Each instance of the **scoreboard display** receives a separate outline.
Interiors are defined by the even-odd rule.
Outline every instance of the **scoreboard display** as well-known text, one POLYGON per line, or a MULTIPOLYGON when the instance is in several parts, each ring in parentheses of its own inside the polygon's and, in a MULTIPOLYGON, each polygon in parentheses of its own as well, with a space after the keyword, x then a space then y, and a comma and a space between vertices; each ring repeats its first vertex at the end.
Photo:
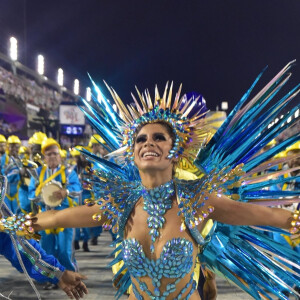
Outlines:
POLYGON ((83 134, 84 133, 85 125, 85 118, 84 114, 77 105, 75 105, 71 103, 62 103, 60 106, 59 112, 60 128, 60 133, 64 135, 74 136, 78 136, 83 134))
POLYGON ((70 135, 82 135, 84 132, 84 126, 80 125, 61 125, 61 134, 70 135))

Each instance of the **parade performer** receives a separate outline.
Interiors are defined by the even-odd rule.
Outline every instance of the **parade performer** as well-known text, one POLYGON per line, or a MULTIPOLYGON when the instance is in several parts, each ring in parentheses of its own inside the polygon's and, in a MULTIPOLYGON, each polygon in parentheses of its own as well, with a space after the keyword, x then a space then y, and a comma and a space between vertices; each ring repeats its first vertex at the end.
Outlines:
MULTIPOLYGON (((27 240, 22 237, 22 234, 15 237, 11 235, 9 229, 4 232, 0 232, 0 255, 2 255, 11 262, 12 266, 16 268, 19 272, 23 272, 31 278, 41 282, 49 281, 57 285, 71 298, 79 299, 84 293, 87 294, 87 290, 85 285, 81 280, 86 278, 86 277, 78 273, 66 270, 58 261, 55 257, 46 253, 34 239, 27 240)), ((8 216, 12 220, 14 217, 12 213, 2 200, 4 198, 7 182, 6 177, 0 176, 1 197, 0 206, 0 216, 8 216)), ((30 283, 34 286, 29 278, 30 283)), ((38 292, 37 295, 39 297, 38 292)))
POLYGON ((9 159, 7 163, 3 166, 2 174, 6 176, 8 180, 8 187, 7 192, 5 198, 5 202, 12 212, 16 213, 20 211, 19 199, 18 195, 18 191, 21 185, 21 178, 20 169, 21 165, 18 153, 21 146, 21 141, 17 136, 13 135, 8 137, 7 141, 8 147, 8 155, 9 159))
POLYGON ((115 158, 115 163, 82 150, 94 161, 93 178, 89 180, 90 188, 97 191, 102 198, 87 202, 85 206, 58 211, 54 210, 39 214, 30 219, 35 230, 59 226, 68 227, 94 226, 97 222, 107 229, 111 228, 118 233, 122 244, 114 251, 122 250, 112 263, 124 259, 124 265, 116 275, 118 290, 117 297, 123 294, 132 282, 133 290, 128 299, 200 299, 193 276, 197 255, 202 264, 232 281, 256 299, 270 299, 269 292, 282 299, 287 299, 283 292, 287 289, 294 295, 299 296, 292 285, 300 285, 299 255, 268 238, 263 232, 266 228, 283 232, 289 229, 292 235, 298 234, 300 227, 299 211, 292 213, 282 209, 266 206, 299 201, 299 191, 269 191, 264 188, 290 179, 281 177, 283 170, 256 177, 251 176, 262 171, 283 160, 263 163, 300 139, 300 133, 296 133, 268 151, 258 154, 261 149, 284 130, 296 122, 297 118, 287 122, 300 105, 296 106, 272 127, 267 127, 299 92, 299 85, 274 103, 274 98, 290 76, 291 62, 282 70, 259 92, 249 101, 249 96, 261 73, 215 134, 211 134, 208 123, 201 116, 201 108, 196 115, 188 115, 195 102, 189 102, 183 105, 180 96, 181 87, 172 101, 172 88, 167 87, 161 97, 156 87, 153 99, 147 89, 143 95, 138 90, 139 102, 134 96, 134 104, 126 107, 114 90, 108 87, 120 113, 116 114, 104 96, 96 109, 85 101, 86 115, 97 132, 102 136, 115 158), (181 159, 185 159, 197 166, 205 175, 196 180, 188 181, 174 179, 174 168, 181 159), (216 221, 213 228, 205 238, 200 234, 208 219, 216 221), (271 101, 272 105, 268 111, 263 110, 271 101))
MULTIPOLYGON (((63 210, 78 204, 77 198, 70 198, 71 194, 75 192, 79 194, 81 191, 81 185, 75 170, 70 171, 61 165, 60 146, 56 140, 49 138, 44 140, 41 146, 41 151, 45 158, 45 165, 37 169, 39 181, 37 182, 32 176, 29 188, 29 199, 38 203, 41 207, 42 211, 53 210, 63 210)), ((74 257, 73 244, 74 230, 71 228, 62 228, 61 226, 57 226, 57 228, 41 232, 41 246, 47 253, 55 256, 63 266, 70 270, 76 270, 77 268, 76 262, 74 257)), ((49 288, 55 288, 49 284, 49 288)))
POLYGON ((31 138, 29 139, 28 143, 30 146, 31 156, 31 160, 40 165, 42 165, 41 162, 42 156, 41 147, 42 143, 47 137, 45 133, 41 132, 35 132, 31 138))
POLYGON ((30 157, 30 150, 29 148, 25 146, 21 146, 19 149, 19 152, 18 152, 20 159, 24 159, 28 160, 30 157))
MULTIPOLYGON (((42 158, 41 147, 42 141, 48 137, 42 132, 35 132, 32 137, 31 136, 28 142, 30 149, 30 155, 29 159, 25 160, 25 166, 23 163, 23 167, 21 173, 29 175, 29 177, 34 177, 36 182, 38 181, 37 167, 43 165, 42 158)), ((23 213, 38 212, 38 207, 34 202, 29 200, 29 194, 28 190, 29 184, 27 179, 23 180, 19 190, 19 195, 18 193, 19 199, 20 207, 23 213)), ((23 176, 22 179, 27 177, 23 176)))

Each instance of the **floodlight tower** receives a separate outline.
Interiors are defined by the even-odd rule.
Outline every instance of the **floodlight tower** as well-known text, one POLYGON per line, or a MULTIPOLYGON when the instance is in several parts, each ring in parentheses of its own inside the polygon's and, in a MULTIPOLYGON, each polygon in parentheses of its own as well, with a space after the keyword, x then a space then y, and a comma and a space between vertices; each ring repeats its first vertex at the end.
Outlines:
POLYGON ((37 71, 40 75, 44 75, 44 56, 42 55, 38 55, 37 60, 37 71))
POLYGON ((10 46, 9 55, 11 59, 11 60, 16 61, 17 61, 18 57, 18 43, 16 38, 15 37, 11 37, 10 40, 10 46))
POLYGON ((11 65, 12 71, 15 76, 17 72, 16 63, 18 59, 18 42, 16 38, 14 37, 10 37, 9 42, 9 56, 12 62, 11 65))
POLYGON ((87 101, 91 101, 91 88, 89 87, 87 87, 86 92, 86 99, 87 101))
POLYGON ((75 95, 79 95, 79 81, 80 80, 76 79, 74 81, 74 93, 75 95))
POLYGON ((59 86, 63 87, 64 79, 64 75, 63 70, 64 69, 60 68, 58 70, 57 82, 59 86))

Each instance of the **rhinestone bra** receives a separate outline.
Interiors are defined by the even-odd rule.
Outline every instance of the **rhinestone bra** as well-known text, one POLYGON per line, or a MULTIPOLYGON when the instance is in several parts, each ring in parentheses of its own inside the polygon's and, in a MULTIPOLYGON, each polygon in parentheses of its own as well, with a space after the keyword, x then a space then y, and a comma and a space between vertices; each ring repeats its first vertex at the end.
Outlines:
MULTIPOLYGON (((184 276, 190 272, 193 266, 193 246, 191 242, 183 238, 174 238, 165 244, 159 258, 156 260, 152 260, 146 257, 142 246, 136 239, 133 238, 127 239, 122 242, 123 250, 123 260, 129 271, 131 276, 137 280, 140 290, 146 293, 151 299, 160 300, 164 300, 172 293, 176 291, 176 286, 184 276), (167 284, 165 291, 160 291, 161 281, 162 277, 171 278, 175 278, 174 282, 167 284), (150 291, 150 290, 146 283, 141 281, 140 278, 145 276, 150 277, 154 288, 154 292, 150 291)), ((176 297, 172 299, 182 299, 182 295, 190 288, 190 292, 185 297, 187 300, 192 295, 196 287, 196 284, 193 280, 193 273, 192 273, 189 281, 176 297)), ((133 291, 137 299, 141 300, 145 299, 140 294, 135 285, 133 283, 133 291)))

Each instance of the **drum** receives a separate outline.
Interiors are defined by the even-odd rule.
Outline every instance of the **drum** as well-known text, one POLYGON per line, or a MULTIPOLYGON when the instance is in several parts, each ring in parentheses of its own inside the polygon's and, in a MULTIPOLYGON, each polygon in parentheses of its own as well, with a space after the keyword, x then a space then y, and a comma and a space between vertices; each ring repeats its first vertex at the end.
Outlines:
POLYGON ((48 183, 42 188, 42 197, 44 201, 45 204, 50 207, 55 207, 60 205, 63 199, 58 199, 55 197, 54 197, 53 193, 62 189, 62 185, 60 182, 54 181, 52 181, 48 183))

